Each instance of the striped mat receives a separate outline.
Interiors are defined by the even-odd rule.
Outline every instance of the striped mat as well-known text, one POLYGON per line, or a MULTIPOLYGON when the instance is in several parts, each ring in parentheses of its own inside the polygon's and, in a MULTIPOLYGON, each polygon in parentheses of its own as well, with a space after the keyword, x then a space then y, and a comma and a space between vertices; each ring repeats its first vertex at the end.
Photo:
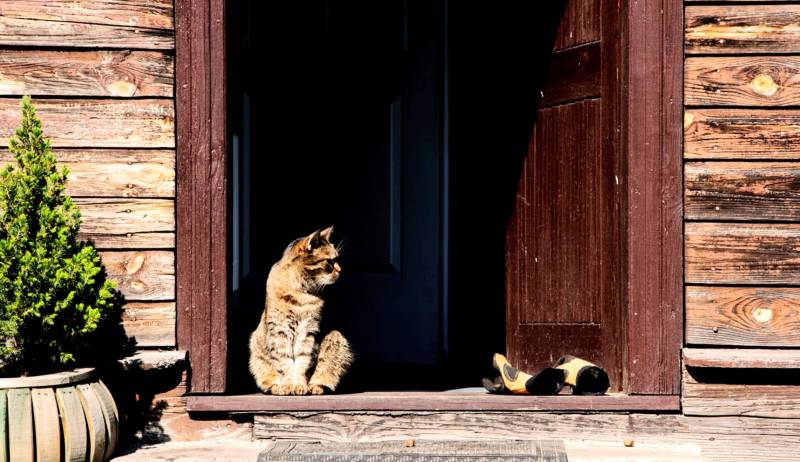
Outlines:
POLYGON ((404 442, 361 443, 351 444, 303 444, 279 443, 259 455, 258 462, 422 462, 568 462, 563 441, 542 440, 544 441, 458 441, 416 442, 413 447, 406 447, 404 442))

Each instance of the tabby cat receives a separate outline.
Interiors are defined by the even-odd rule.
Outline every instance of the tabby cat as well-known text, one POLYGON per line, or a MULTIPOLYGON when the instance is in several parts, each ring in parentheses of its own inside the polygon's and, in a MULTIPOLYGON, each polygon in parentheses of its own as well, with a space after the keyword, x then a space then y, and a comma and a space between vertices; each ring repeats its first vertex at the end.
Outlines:
POLYGON ((341 273, 341 268, 337 262, 338 250, 330 241, 331 227, 294 241, 286 248, 281 259, 273 265, 267 279, 265 308, 259 324, 250 337, 250 353, 249 368, 258 386, 263 392, 278 395, 294 395, 321 394, 327 389, 333 392, 354 358, 348 342, 338 331, 330 331, 317 346, 316 336, 319 332, 321 312, 324 302, 318 295, 322 288, 335 282, 341 273))

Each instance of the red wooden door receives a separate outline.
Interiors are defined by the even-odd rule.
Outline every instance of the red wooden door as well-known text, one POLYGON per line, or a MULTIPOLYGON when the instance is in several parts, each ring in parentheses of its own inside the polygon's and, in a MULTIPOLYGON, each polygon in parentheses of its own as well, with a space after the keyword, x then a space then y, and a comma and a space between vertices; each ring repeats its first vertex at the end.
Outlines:
POLYGON ((564 354, 572 354, 602 365, 610 374, 613 389, 621 389, 622 358, 625 342, 621 313, 622 239, 620 224, 620 139, 619 5, 616 0, 569 0, 566 4, 556 33, 527 154, 519 181, 515 207, 507 235, 507 351, 512 362, 524 370, 535 371, 550 364, 564 354))

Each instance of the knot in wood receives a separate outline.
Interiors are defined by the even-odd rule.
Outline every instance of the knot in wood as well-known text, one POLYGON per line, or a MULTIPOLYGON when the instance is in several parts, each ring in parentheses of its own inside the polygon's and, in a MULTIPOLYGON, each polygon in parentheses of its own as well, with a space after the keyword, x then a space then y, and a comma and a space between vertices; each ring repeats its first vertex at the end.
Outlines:
POLYGON ((778 86, 769 74, 759 74, 751 81, 750 86, 754 92, 764 96, 771 96, 775 94, 779 88, 779 84, 778 86))

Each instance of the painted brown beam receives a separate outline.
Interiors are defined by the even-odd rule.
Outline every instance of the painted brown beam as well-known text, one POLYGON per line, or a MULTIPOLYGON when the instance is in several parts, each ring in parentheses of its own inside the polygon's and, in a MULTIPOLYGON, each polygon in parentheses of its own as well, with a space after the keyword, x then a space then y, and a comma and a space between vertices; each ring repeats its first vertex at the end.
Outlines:
POLYGON ((122 322, 126 335, 135 339, 137 347, 175 347, 175 302, 131 302, 124 305, 122 322))
POLYGON ((740 287, 686 286, 686 344, 733 346, 787 347, 800 347, 800 288, 750 287, 740 287))
POLYGON ((737 53, 800 53, 800 5, 792 4, 776 5, 688 5, 685 10, 685 50, 687 54, 704 53, 714 54, 737 53))
POLYGON ((33 2, 28 0, 3 0, 0 4, 0 45, 13 45, 65 47, 145 48, 164 49, 174 49, 174 38, 173 9, 171 0, 160 0, 152 1, 136 0, 123 2, 112 0, 93 0, 77 3, 67 0, 46 0, 33 2))
MULTIPOLYGON (((73 197, 87 196, 92 197, 136 197, 171 198, 175 196, 175 150, 119 149, 79 149, 57 148, 53 151, 60 166, 68 167, 69 173, 66 192, 73 197)), ((13 157, 6 149, 0 149, 0 168, 13 160, 13 157)))
POLYGON ((0 94, 5 95, 59 96, 172 97, 174 89, 174 58, 171 54, 155 51, 81 51, 23 50, 6 49, 0 51, 0 94))
POLYGON ((690 222, 685 224, 685 267, 687 283, 712 284, 800 284, 800 225, 796 224, 709 223, 700 223, 690 222))
POLYGON ((774 349, 694 348, 683 348, 684 365, 688 367, 721 368, 772 369, 800 369, 800 350, 774 349))
POLYGON ((176 0, 176 90, 178 154, 177 161, 177 303, 178 323, 177 338, 179 347, 189 351, 192 372, 190 388, 192 392, 205 393, 224 392, 226 383, 227 327, 227 174, 227 147, 225 61, 226 39, 225 0, 176 0))
POLYGON ((757 159, 800 160, 800 110, 792 109, 687 109, 684 114, 684 158, 693 160, 708 159, 730 159, 753 160, 757 159))
POLYGON ((796 106, 800 97, 800 58, 789 56, 725 56, 721 57, 690 57, 686 59, 684 70, 685 105, 690 106, 695 105, 720 106, 796 106))
MULTIPOLYGON (((683 248, 681 135, 683 54, 683 3, 675 0, 651 0, 638 2, 623 2, 626 10, 623 55, 618 67, 624 70, 624 97, 617 102, 623 113, 625 159, 618 168, 622 176, 614 179, 621 192, 625 228, 622 237, 628 262, 623 269, 622 283, 627 333, 627 368, 629 372, 624 391, 633 394, 674 394, 680 391, 680 348, 682 344, 683 281, 682 276, 683 248)), ((607 75, 608 79, 619 79, 618 75, 607 75)))
MULTIPOLYGON (((175 114, 173 101, 168 99, 146 99, 126 100, 112 99, 62 100, 56 99, 38 100, 34 98, 33 102, 42 121, 43 130, 54 147, 92 147, 127 148, 175 148, 174 118, 175 114)), ((0 98, 0 146, 7 146, 8 138, 19 123, 21 115, 19 98, 0 98)))
POLYGON ((169 301, 175 299, 175 266, 174 255, 173 251, 153 250, 146 251, 100 251, 99 253, 110 279, 117 281, 117 288, 128 301, 169 301))
POLYGON ((685 197, 685 218, 691 220, 794 221, 800 220, 800 163, 792 162, 686 162, 685 167, 684 185, 685 197))
POLYGON ((80 209, 83 220, 79 234, 80 239, 93 241, 96 247, 102 249, 145 248, 149 249, 164 248, 173 249, 175 244, 175 217, 174 200, 170 199, 89 198, 77 198, 73 200, 80 209))
POLYGON ((591 411, 648 410, 670 411, 678 409, 679 396, 675 395, 630 396, 622 394, 613 394, 602 396, 585 396, 567 395, 545 396, 494 395, 483 392, 364 392, 349 394, 338 394, 318 396, 295 397, 258 394, 223 396, 195 396, 188 399, 187 410, 197 412, 289 412, 312 411, 516 411, 570 410, 591 411))

